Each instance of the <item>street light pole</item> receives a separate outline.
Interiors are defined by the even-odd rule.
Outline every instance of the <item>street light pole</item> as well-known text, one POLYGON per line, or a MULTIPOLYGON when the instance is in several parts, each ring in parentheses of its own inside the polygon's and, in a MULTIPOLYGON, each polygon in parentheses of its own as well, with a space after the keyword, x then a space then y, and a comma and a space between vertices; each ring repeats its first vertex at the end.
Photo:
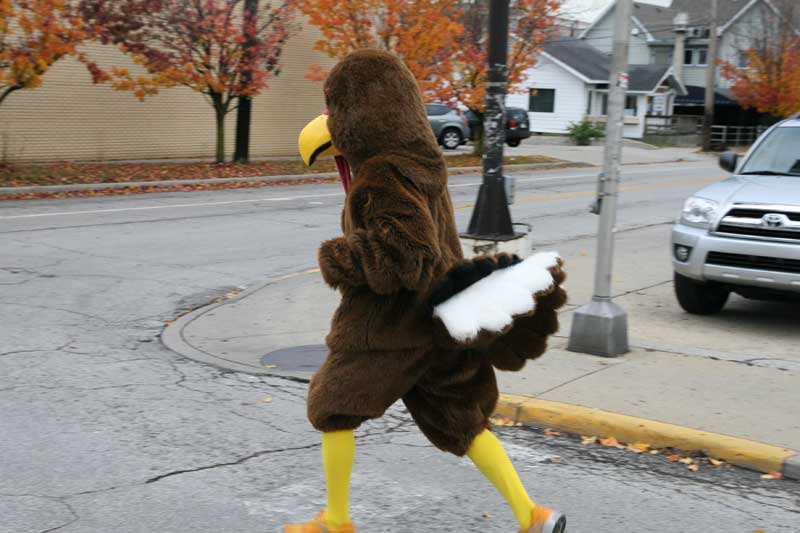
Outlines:
POLYGON ((568 350, 609 357, 621 355, 628 351, 627 313, 612 301, 612 274, 617 203, 624 123, 624 106, 628 80, 627 71, 632 4, 632 0, 618 0, 616 4, 613 58, 613 66, 609 82, 609 95, 604 170, 600 177, 597 200, 600 214, 595 279, 595 288, 592 302, 578 309, 573 316, 572 328, 568 345, 568 350))
POLYGON ((710 40, 706 63, 707 63, 704 110, 703 129, 703 151, 711 151, 712 147, 712 130, 714 118, 716 93, 716 65, 718 53, 718 35, 717 31, 718 19, 718 0, 711 0, 710 40))
POLYGON ((509 13, 509 0, 491 0, 489 14, 488 71, 484 118, 484 131, 483 182, 479 189, 477 201, 466 233, 462 237, 469 239, 485 241, 509 241, 519 237, 514 232, 505 191, 505 184, 503 174, 503 153, 505 138, 505 100, 507 81, 507 56, 509 13))

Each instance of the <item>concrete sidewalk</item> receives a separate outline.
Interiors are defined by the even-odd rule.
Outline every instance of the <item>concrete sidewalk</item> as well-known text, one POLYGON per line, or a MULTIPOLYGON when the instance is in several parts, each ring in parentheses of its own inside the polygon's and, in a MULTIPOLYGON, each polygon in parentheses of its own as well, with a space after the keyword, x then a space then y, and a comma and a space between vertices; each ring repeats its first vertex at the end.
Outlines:
MULTIPOLYGON (((621 358, 607 359, 565 351, 573 309, 591 299, 594 240, 572 241, 558 251, 566 258, 570 304, 562 314, 561 336, 554 339, 547 354, 518 373, 498 373, 502 393, 595 409, 644 419, 643 428, 652 420, 717 434, 773 445, 780 461, 790 456, 783 473, 795 477, 800 475, 800 464, 792 450, 800 450, 800 420, 795 409, 800 397, 800 353, 796 350, 800 337, 796 322, 796 306, 754 302, 734 297, 724 313, 711 317, 697 317, 682 313, 672 295, 671 268, 664 246, 669 228, 661 225, 618 235, 615 288, 620 295, 617 300, 629 313, 632 352, 621 358), (659 258, 643 267, 642 257, 659 258)), ((325 287, 316 268, 274 280, 231 299, 187 314, 166 330, 163 339, 170 348, 188 357, 235 370, 308 378, 326 352, 322 346, 339 295, 325 287)), ((769 470, 754 459, 739 461, 742 465, 769 470)), ((709 446, 697 444, 695 449, 708 450, 709 446)), ((577 432, 583 426, 567 426, 577 432)))

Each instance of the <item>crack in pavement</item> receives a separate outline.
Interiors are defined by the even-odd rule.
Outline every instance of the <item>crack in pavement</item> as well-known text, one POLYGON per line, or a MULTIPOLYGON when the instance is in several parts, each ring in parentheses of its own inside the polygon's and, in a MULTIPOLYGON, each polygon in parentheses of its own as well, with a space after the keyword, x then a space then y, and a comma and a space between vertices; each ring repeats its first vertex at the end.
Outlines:
POLYGON ((151 484, 172 476, 230 466, 234 466, 242 464, 252 459, 267 455, 293 451, 297 451, 317 448, 321 447, 321 442, 306 445, 307 446, 290 447, 271 450, 261 450, 232 461, 219 463, 188 469, 177 470, 163 474, 147 479, 143 484, 151 484))

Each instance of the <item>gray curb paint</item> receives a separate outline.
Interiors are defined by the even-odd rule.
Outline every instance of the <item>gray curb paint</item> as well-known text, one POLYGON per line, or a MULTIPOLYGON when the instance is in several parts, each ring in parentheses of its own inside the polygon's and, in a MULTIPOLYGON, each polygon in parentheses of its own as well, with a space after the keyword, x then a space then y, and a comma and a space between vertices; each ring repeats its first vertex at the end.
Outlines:
POLYGON ((796 480, 800 480, 800 455, 794 455, 785 460, 782 471, 784 477, 796 480))
MULTIPOLYGON (((39 186, 7 187, 0 187, 0 194, 19 194, 39 192, 60 192, 120 189, 135 187, 181 186, 186 185, 232 183, 239 183, 243 182, 252 183, 290 181, 300 181, 308 179, 314 179, 338 177, 338 173, 320 173, 316 174, 301 174, 278 176, 265 176, 230 178, 214 178, 190 180, 173 180, 117 183, 106 183, 74 184, 39 186)), ((507 165, 503 168, 526 170, 546 167, 550 168, 571 167, 581 167, 592 166, 585 163, 573 162, 554 162, 552 163, 538 163, 511 165, 507 165)), ((452 172, 481 172, 481 167, 456 167, 447 169, 452 172)))
POLYGON ((274 280, 244 291, 233 298, 198 308, 180 317, 165 327, 160 337, 162 344, 168 349, 186 358, 226 370, 256 375, 267 375, 288 378, 306 382, 311 380, 312 372, 300 372, 280 371, 258 366, 249 365, 206 352, 195 347, 187 341, 183 335, 184 329, 191 323, 205 314, 219 307, 244 299, 266 287, 275 284, 274 280))

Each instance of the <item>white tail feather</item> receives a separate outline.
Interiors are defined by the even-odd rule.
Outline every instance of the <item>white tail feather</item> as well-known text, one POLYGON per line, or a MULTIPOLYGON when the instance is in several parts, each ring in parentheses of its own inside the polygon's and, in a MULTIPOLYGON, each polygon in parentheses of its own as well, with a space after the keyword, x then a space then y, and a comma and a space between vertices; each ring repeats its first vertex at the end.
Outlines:
POLYGON ((516 265, 496 271, 438 305, 434 309, 434 316, 440 318, 451 336, 459 342, 467 342, 477 337, 481 331, 500 332, 513 323, 514 317, 532 312, 535 306, 533 295, 551 288, 554 282, 552 275, 549 270, 558 264, 559 257, 556 252, 546 252, 533 255, 516 265))

